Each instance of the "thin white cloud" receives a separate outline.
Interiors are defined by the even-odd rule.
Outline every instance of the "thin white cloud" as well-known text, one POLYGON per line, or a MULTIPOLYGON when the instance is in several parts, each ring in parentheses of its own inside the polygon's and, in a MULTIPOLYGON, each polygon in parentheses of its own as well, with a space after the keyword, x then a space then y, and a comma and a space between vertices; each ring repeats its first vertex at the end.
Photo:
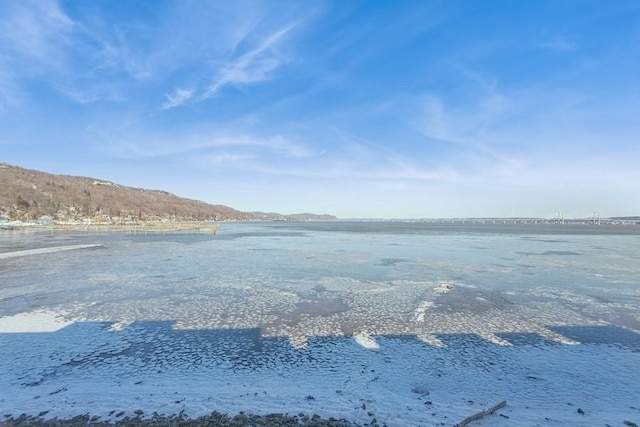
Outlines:
POLYGON ((190 101, 195 102, 202 102, 215 96, 227 86, 243 87, 270 79, 274 71, 287 62, 287 58, 280 52, 280 47, 295 26, 299 25, 299 21, 281 27, 265 36, 260 37, 260 33, 265 31, 257 27, 255 17, 250 17, 246 22, 242 22, 234 29, 226 28, 231 34, 215 35, 227 38, 229 44, 223 51, 231 55, 231 59, 220 59, 218 54, 208 61, 214 68, 211 80, 205 84, 199 81, 192 82, 188 85, 195 88, 188 94, 180 87, 174 89, 172 95, 167 95, 167 100, 162 106, 162 110, 168 110, 182 105, 190 101), (236 54, 237 48, 241 44, 253 45, 247 52, 236 54), (253 41, 257 36, 259 41, 253 41))
POLYGON ((15 85, 15 81, 12 76, 10 72, 5 71, 5 66, 2 62, 2 58, 0 56, 0 111, 5 108, 15 105, 19 103, 21 98, 15 85))
POLYGON ((442 98, 431 94, 423 94, 419 102, 421 107, 419 117, 412 122, 415 128, 426 137, 458 146, 462 152, 480 154, 504 162, 511 162, 512 160, 496 149, 492 147, 492 135, 508 114, 507 107, 512 102, 506 97, 493 91, 456 108, 447 108, 442 98))
POLYGON ((568 52, 573 51, 577 49, 577 43, 568 36, 556 35, 554 36, 542 36, 538 41, 534 43, 534 47, 541 49, 557 52, 568 52))
POLYGON ((0 3, 0 61, 0 65, 11 73, 0 77, 0 102, 6 106, 16 95, 14 88, 27 92, 33 76, 55 88, 61 94, 82 105, 104 99, 115 99, 108 94, 117 92, 126 98, 137 92, 172 80, 174 88, 160 88, 166 95, 160 109, 168 110, 190 102, 199 102, 215 96, 222 89, 229 86, 243 87, 269 79, 288 59, 280 47, 293 28, 306 18, 300 18, 300 10, 286 6, 274 7, 258 2, 250 1, 235 5, 212 4, 204 7, 198 2, 169 4, 154 22, 129 20, 118 22, 105 21, 103 17, 86 13, 72 20, 55 0, 25 1, 0 3), (107 90, 92 90, 97 85, 107 90))
POLYGON ((252 162, 241 165, 243 170, 264 175, 270 179, 278 177, 294 178, 303 182, 308 179, 319 179, 333 181, 370 183, 391 182, 401 183, 412 182, 435 182, 446 183, 457 182, 465 180, 455 169, 445 165, 432 167, 426 167, 414 164, 398 155, 392 155, 390 160, 388 150, 378 150, 373 146, 354 150, 350 149, 341 152, 327 153, 321 156, 293 162, 276 162, 255 157, 252 162))
POLYGON ((71 42, 71 36, 75 28, 75 24, 59 7, 55 1, 22 1, 18 2, 0 2, 0 108, 21 104, 27 97, 22 83, 28 79, 46 77, 63 72, 67 69, 67 62, 66 51, 71 42))
POLYGON ((627 97, 606 93, 584 92, 575 87, 567 88, 546 82, 514 90, 506 95, 490 90, 462 101, 428 94, 421 97, 419 117, 412 123, 419 132, 427 138, 425 145, 433 144, 429 139, 451 144, 450 149, 435 149, 442 163, 454 165, 459 177, 471 185, 481 185, 493 191, 513 190, 532 191, 544 194, 557 192, 559 188, 573 188, 576 192, 593 190, 636 182, 640 174, 636 165, 640 154, 634 142, 640 134, 633 118, 628 115, 627 97), (615 154, 607 149, 615 140, 615 154), (620 104, 610 103, 615 98, 620 104), (620 105, 613 110, 611 105, 620 105))
POLYGON ((290 32, 294 25, 287 25, 274 32, 259 43, 257 47, 236 59, 222 68, 207 89, 198 99, 205 100, 214 96, 224 87, 228 85, 245 85, 258 82, 267 79, 271 71, 279 67, 284 60, 274 51, 283 37, 290 32))
POLYGON ((4 72, 0 71, 0 97, 25 100, 38 95, 38 90, 32 90, 33 81, 49 86, 65 97, 81 105, 85 105, 104 99, 115 100, 120 98, 119 80, 113 72, 114 64, 109 68, 106 64, 119 54, 118 50, 111 45, 109 40, 95 28, 82 22, 72 20, 63 10, 57 2, 51 0, 29 1, 21 2, 7 2, 0 4, 0 68, 9 71, 4 72), (101 72, 108 68, 108 79, 101 72), (109 55, 105 55, 105 50, 110 51, 109 55))
POLYGON ((102 98, 98 93, 94 92, 87 91, 83 91, 75 88, 64 85, 59 85, 55 84, 53 87, 60 93, 77 103, 82 105, 86 105, 97 101, 102 98))
POLYGON ((445 142, 458 145, 493 156, 497 156, 487 143, 486 138, 496 126, 507 118, 513 106, 512 100, 499 90, 497 80, 493 77, 482 73, 462 64, 458 64, 455 69, 461 80, 460 85, 465 88, 465 94, 463 98, 452 101, 432 93, 425 93, 420 96, 419 101, 421 113, 419 118, 414 121, 414 126, 425 136, 445 142))
POLYGON ((277 135, 266 140, 269 141, 267 145, 273 149, 283 154, 285 158, 300 159, 314 157, 318 155, 318 151, 312 148, 308 145, 293 141, 281 135, 277 135))
POLYGON ((98 149, 110 155, 122 158, 148 158, 190 156, 197 152, 199 156, 215 156, 228 154, 230 149, 242 148, 243 159, 262 158, 273 160, 302 159, 315 157, 320 153, 307 144, 291 139, 279 134, 264 136, 249 134, 242 130, 206 128, 198 127, 180 130, 159 134, 153 131, 135 128, 134 124, 120 129, 103 129, 100 135, 95 138, 99 143, 98 149))
POLYGON ((165 110, 173 108, 181 105, 191 99, 195 91, 194 89, 188 89, 176 88, 172 94, 166 94, 167 101, 162 105, 162 109, 165 110))
MULTIPOLYGON (((156 66, 161 66, 161 64, 154 64, 150 54, 141 52, 141 48, 134 49, 126 34, 126 30, 116 26, 117 49, 116 54, 122 68, 132 77, 136 80, 142 82, 146 80, 151 79, 158 70, 156 66)), ((137 34, 138 38, 142 38, 141 34, 152 31, 145 28, 136 28, 135 34, 137 34)))
POLYGON ((359 180, 363 182, 395 181, 450 182, 464 179, 455 169, 445 165, 441 165, 429 167, 420 165, 387 147, 367 141, 352 134, 337 132, 335 136, 336 144, 331 148, 326 148, 321 151, 310 148, 309 144, 293 144, 280 136, 268 139, 271 150, 285 155, 278 158, 257 155, 250 161, 237 165, 243 170, 271 177, 293 177, 297 179, 359 180), (296 158, 298 149, 302 149, 304 157, 296 158))
POLYGON ((59 63, 58 59, 62 49, 69 43, 69 36, 74 28, 74 23, 59 7, 55 1, 37 1, 10 2, 3 12, 4 17, 0 22, 0 38, 6 42, 5 48, 12 50, 14 54, 35 60, 42 65, 55 66, 59 63))
POLYGON ((251 154, 226 153, 226 152, 217 154, 205 156, 203 159, 205 163, 209 163, 213 164, 224 165, 238 164, 243 163, 247 161, 256 159, 256 155, 251 154))

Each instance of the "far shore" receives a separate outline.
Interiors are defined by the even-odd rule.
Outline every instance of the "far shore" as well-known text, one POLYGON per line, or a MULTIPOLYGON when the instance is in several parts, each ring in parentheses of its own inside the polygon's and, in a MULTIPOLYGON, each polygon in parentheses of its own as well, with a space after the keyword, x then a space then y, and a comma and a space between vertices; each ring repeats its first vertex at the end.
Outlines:
POLYGON ((70 231, 111 232, 127 232, 132 233, 159 232, 163 233, 170 232, 195 232, 212 234, 216 234, 220 226, 219 224, 205 221, 139 221, 141 222, 113 223, 55 222, 47 224, 37 223, 12 223, 0 224, 0 229, 11 230, 32 230, 55 231, 57 230, 70 231))

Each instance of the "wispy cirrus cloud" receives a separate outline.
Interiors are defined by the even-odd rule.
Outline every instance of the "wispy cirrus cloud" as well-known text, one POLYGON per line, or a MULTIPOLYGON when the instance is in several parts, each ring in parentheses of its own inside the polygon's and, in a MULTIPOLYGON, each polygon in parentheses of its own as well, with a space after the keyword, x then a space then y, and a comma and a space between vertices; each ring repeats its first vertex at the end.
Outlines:
POLYGON ((425 144, 446 143, 451 149, 441 148, 437 151, 441 164, 453 166, 460 180, 492 187, 499 185, 506 189, 532 189, 552 191, 559 185, 595 189, 616 181, 633 182, 639 175, 635 164, 640 153, 633 141, 639 135, 639 129, 628 114, 629 96, 609 93, 584 92, 578 88, 560 87, 552 82, 539 82, 534 85, 520 87, 505 93, 493 89, 481 91, 461 102, 443 95, 423 94, 418 100, 419 112, 411 124, 426 138, 425 144), (611 139, 616 141, 616 153, 606 150, 611 139), (613 114, 611 105, 614 98, 618 103, 619 114, 613 114))
POLYGON ((257 42, 252 49, 233 58, 218 66, 211 81, 198 93, 193 89, 176 88, 172 94, 166 96, 166 101, 161 108, 165 110, 177 107, 191 100, 199 102, 212 98, 227 86, 234 86, 239 87, 257 83, 269 79, 272 72, 285 63, 287 59, 278 51, 278 47, 295 26, 295 24, 289 24, 278 29, 257 42))
POLYGON ((15 105, 21 97, 18 93, 14 80, 11 73, 4 68, 10 68, 7 64, 6 65, 0 56, 0 111, 4 108, 15 105))
POLYGON ((206 90, 200 97, 201 101, 215 96, 225 85, 245 85, 258 82, 267 78, 270 72, 279 66, 285 60, 277 54, 276 48, 285 35, 291 31, 294 25, 288 25, 279 29, 260 42, 255 48, 239 57, 223 67, 206 90))
POLYGON ((452 168, 445 167, 423 168, 412 165, 391 164, 383 162, 378 162, 363 168, 358 160, 353 158, 346 158, 338 159, 334 158, 323 162, 317 162, 307 165, 292 164, 280 166, 268 163, 252 164, 252 171, 274 177, 279 176, 299 179, 308 178, 318 178, 332 180, 351 180, 358 181, 362 184, 366 183, 381 182, 396 183, 393 185, 400 185, 407 182, 422 182, 447 183, 463 181, 464 177, 452 168))
POLYGON ((204 157, 204 162, 214 164, 226 165, 233 164, 237 164, 256 159, 256 154, 249 154, 231 153, 224 152, 210 155, 204 157))
POLYGON ((442 162, 453 161, 458 162, 465 158, 474 162, 479 158, 487 158, 493 163, 492 167, 496 168, 498 164, 504 164, 514 165, 518 163, 517 159, 511 156, 506 152, 495 147, 496 143, 495 135, 508 119, 510 113, 507 107, 512 106, 513 100, 493 90, 465 103, 451 108, 443 98, 432 94, 424 94, 419 98, 420 114, 412 122, 417 131, 429 139, 455 146, 453 154, 448 156, 443 152, 439 153, 442 162))
POLYGON ((26 1, 22 2, 0 2, 0 105, 8 106, 15 105, 25 100, 25 92, 22 82, 26 79, 64 72, 67 68, 66 48, 71 42, 71 36, 75 28, 73 21, 61 10, 56 2, 50 1, 26 1))
POLYGON ((60 66, 60 60, 61 53, 70 42, 69 38, 74 29, 74 23, 60 8, 55 1, 40 1, 6 2, 0 7, 2 17, 0 21, 0 39, 4 40, 4 49, 10 52, 17 58, 34 61, 42 66, 53 67, 60 66))
POLYGON ((274 133, 268 135, 252 133, 232 127, 198 126, 159 132, 132 123, 116 129, 104 128, 96 133, 94 139, 98 141, 97 150, 119 158, 135 160, 168 157, 187 157, 196 155, 200 158, 237 160, 260 159, 271 161, 279 159, 283 161, 318 157, 321 153, 311 145, 285 135, 274 133))
POLYGON ((534 47, 551 51, 560 52, 566 52, 575 51, 578 47, 576 42, 567 36, 554 36, 552 37, 544 37, 534 43, 534 47))
POLYGON ((88 90, 84 91, 65 84, 52 84, 53 88, 60 93, 66 97, 81 105, 87 105, 97 101, 103 98, 103 94, 98 90, 88 90))
POLYGON ((5 70, 0 76, 0 96, 4 99, 17 98, 17 90, 28 94, 33 77, 49 85, 66 98, 82 105, 104 100, 140 100, 165 93, 159 109, 166 111, 187 103, 198 103, 213 97, 226 87, 245 87, 270 79, 275 71, 289 60, 288 53, 282 48, 293 32, 312 12, 305 11, 303 16, 290 7, 268 7, 261 1, 248 0, 232 5, 210 4, 203 6, 196 2, 170 2, 150 19, 133 17, 118 21, 110 21, 101 16, 101 7, 97 5, 87 7, 80 13, 69 13, 55 0, 21 2, 0 3, 0 68, 5 70))
POLYGON ((188 89, 176 88, 172 94, 165 94, 167 101, 162 105, 162 109, 165 110, 173 108, 182 105, 193 97, 195 90, 193 89, 188 89))
POLYGON ((6 71, 0 73, 1 87, 10 89, 11 97, 26 100, 36 98, 40 95, 42 87, 48 87, 80 105, 86 105, 102 99, 116 100, 114 85, 118 85, 111 67, 108 71, 108 80, 103 73, 106 69, 104 50, 117 50, 94 28, 70 17, 57 1, 50 0, 41 1, 5 2, 0 4, 0 67, 6 71))

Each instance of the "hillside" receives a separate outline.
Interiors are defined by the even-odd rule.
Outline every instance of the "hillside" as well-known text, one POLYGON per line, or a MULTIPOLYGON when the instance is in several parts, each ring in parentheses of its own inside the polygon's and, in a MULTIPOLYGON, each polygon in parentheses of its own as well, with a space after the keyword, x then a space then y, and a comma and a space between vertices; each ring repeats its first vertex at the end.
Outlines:
POLYGON ((128 221, 169 219, 174 220, 251 220, 258 219, 252 214, 238 211, 229 207, 220 205, 212 205, 199 201, 182 198, 165 191, 141 189, 123 186, 107 181, 91 178, 51 174, 22 168, 3 163, 0 166, 0 215, 15 220, 29 221, 48 216, 59 221, 89 219, 100 221, 128 221))

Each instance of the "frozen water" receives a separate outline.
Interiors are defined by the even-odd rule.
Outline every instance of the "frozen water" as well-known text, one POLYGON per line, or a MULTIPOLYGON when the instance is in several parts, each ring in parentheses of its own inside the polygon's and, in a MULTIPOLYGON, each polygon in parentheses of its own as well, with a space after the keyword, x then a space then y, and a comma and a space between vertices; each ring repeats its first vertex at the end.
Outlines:
POLYGON ((504 399, 509 405, 476 425, 620 425, 623 420, 640 420, 638 371, 640 366, 640 235, 576 232, 571 228, 467 228, 395 223, 224 223, 217 236, 190 234, 125 234, 9 232, 0 234, 0 406, 0 416, 47 412, 46 417, 75 415, 88 412, 107 418, 113 410, 177 413, 184 409, 190 417, 216 411, 314 413, 366 423, 374 418, 389 425, 449 425, 504 399))

